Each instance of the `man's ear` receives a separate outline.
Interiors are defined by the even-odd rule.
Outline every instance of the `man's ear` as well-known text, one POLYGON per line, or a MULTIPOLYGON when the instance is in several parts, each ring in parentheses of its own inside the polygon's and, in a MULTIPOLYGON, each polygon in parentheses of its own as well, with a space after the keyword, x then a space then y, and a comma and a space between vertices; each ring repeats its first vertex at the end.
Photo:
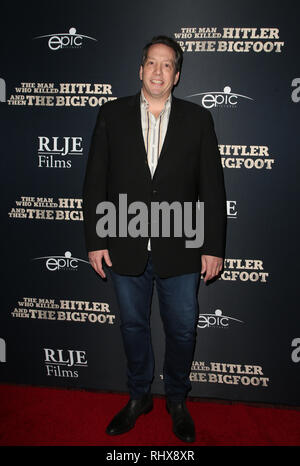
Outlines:
POLYGON ((143 77, 143 67, 141 64, 140 68, 139 73, 140 80, 142 81, 143 77))
POLYGON ((178 83, 180 75, 180 74, 179 70, 175 75, 174 81, 174 85, 176 85, 178 83))

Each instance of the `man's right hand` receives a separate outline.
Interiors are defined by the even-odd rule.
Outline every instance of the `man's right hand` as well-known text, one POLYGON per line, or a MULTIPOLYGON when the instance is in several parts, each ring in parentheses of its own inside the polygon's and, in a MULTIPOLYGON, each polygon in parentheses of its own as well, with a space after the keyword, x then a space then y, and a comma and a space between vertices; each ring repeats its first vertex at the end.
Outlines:
POLYGON ((92 266, 97 273, 103 278, 106 278, 105 272, 103 270, 102 263, 102 259, 104 258, 106 265, 110 266, 111 268, 112 264, 109 254, 108 249, 103 249, 105 250, 101 250, 91 251, 88 253, 89 261, 92 266))

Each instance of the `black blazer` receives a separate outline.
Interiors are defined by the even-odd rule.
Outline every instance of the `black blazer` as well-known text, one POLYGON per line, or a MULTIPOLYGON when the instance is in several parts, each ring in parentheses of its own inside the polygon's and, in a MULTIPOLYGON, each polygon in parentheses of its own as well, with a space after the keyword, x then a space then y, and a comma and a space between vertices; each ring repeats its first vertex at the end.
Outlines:
POLYGON ((140 92, 135 96, 120 98, 105 104, 100 108, 92 139, 87 165, 83 191, 83 208, 86 242, 88 251, 108 249, 115 272, 120 274, 139 275, 144 271, 148 257, 147 250, 148 238, 143 237, 133 238, 129 237, 101 238, 96 234, 96 224, 99 217, 96 213, 96 207, 99 202, 106 200, 113 202, 117 208, 119 201, 119 193, 127 194, 127 202, 142 201, 150 207, 150 201, 166 202, 204 201, 205 236, 203 246, 199 248, 185 248, 185 237, 165 237, 151 238, 152 259, 156 273, 161 277, 167 277, 201 271, 201 254, 208 254, 224 258, 226 219, 226 205, 223 173, 212 118, 209 111, 198 105, 173 97, 167 132, 155 172, 152 180, 148 165, 142 132, 140 108, 140 92))

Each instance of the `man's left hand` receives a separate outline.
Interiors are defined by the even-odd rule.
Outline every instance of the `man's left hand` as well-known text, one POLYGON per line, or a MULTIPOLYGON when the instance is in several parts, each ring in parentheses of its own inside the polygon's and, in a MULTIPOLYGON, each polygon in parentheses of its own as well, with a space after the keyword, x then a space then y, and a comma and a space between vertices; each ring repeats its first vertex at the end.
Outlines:
POLYGON ((205 283, 215 277, 219 274, 223 266, 223 258, 218 257, 209 255, 202 255, 201 260, 202 261, 202 265, 201 274, 205 274, 204 281, 205 283))

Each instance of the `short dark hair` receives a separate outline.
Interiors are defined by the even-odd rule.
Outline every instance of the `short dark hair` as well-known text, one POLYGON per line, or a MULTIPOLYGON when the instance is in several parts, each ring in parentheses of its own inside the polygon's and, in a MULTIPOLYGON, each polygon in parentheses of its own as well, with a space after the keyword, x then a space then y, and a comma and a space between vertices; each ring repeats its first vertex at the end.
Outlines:
POLYGON ((158 44, 163 44, 173 49, 175 53, 175 66, 176 72, 181 71, 181 69, 183 61, 183 53, 181 48, 179 44, 173 39, 167 36, 161 35, 153 37, 149 43, 147 43, 143 49, 142 60, 142 66, 143 66, 147 57, 149 48, 153 45, 158 44))

